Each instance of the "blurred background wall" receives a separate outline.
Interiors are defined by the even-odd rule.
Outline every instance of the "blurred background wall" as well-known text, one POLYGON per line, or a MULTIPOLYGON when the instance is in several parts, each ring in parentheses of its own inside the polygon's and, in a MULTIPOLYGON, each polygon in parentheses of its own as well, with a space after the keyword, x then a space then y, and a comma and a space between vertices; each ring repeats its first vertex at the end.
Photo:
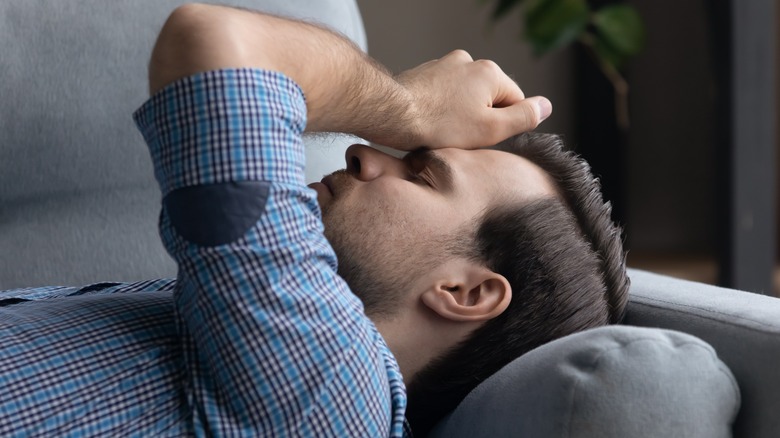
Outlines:
POLYGON ((631 248, 652 252, 672 250, 689 253, 711 253, 715 251, 716 230, 715 225, 715 171, 714 124, 715 82, 711 72, 711 49, 708 42, 707 15, 703 1, 639 0, 632 1, 645 21, 647 32, 646 46, 643 51, 630 65, 629 72, 632 123, 628 145, 627 182, 629 189, 627 224, 631 238, 631 248))

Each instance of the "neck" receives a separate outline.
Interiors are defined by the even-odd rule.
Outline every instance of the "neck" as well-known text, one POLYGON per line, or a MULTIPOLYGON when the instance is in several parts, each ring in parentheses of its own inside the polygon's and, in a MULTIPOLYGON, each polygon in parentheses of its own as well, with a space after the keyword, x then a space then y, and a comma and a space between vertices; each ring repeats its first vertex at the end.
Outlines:
POLYGON ((400 336, 398 328, 394 324, 379 322, 376 326, 393 354, 397 362, 406 385, 413 380, 414 376, 426 366, 430 360, 435 357, 431 354, 425 353, 426 349, 420 349, 416 348, 417 340, 411 342, 403 336, 400 336))
POLYGON ((400 324, 396 324, 391 321, 377 321, 375 324, 394 356, 397 362, 406 385, 435 357, 431 350, 430 346, 424 349, 421 345, 422 337, 409 336, 400 324))
POLYGON ((474 328, 472 324, 456 323, 438 317, 425 309, 417 312, 401 312, 397 315, 390 318, 372 319, 375 325, 393 354, 398 364, 406 385, 433 360, 443 355, 451 348, 465 338, 474 328))

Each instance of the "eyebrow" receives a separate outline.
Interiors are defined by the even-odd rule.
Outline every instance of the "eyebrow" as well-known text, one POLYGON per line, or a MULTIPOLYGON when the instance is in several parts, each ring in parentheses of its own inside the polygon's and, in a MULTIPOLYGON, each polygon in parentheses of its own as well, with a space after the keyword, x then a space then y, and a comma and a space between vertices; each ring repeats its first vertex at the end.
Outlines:
POLYGON ((403 160, 410 169, 416 163, 424 163, 426 167, 430 168, 436 180, 436 182, 442 192, 448 192, 453 191, 454 187, 452 166, 438 154, 427 148, 419 148, 410 152, 403 157, 403 160))

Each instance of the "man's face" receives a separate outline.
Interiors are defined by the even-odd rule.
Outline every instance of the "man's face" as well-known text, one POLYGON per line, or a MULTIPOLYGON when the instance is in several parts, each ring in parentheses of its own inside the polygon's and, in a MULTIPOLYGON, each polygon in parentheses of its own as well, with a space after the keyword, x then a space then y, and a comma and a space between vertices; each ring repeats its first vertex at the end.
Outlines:
POLYGON ((473 230, 485 209, 510 202, 525 202, 553 194, 554 190, 549 178, 539 167, 522 157, 502 151, 446 149, 413 151, 400 159, 363 145, 353 145, 346 152, 347 169, 336 172, 311 185, 316 191, 323 215, 326 236, 336 252, 339 262, 339 273, 364 303, 367 315, 373 318, 392 315, 404 303, 405 293, 422 285, 416 284, 416 278, 449 258, 454 239, 473 230))

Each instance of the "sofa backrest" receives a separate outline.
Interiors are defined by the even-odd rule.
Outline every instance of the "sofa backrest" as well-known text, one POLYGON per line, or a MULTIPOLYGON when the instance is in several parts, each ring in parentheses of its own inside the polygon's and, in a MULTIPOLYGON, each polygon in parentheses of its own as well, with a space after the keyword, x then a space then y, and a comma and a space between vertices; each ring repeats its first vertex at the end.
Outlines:
MULTIPOLYGON (((137 0, 130 2, 110 2, 91 0, 0 0, 0 97, 0 280, 0 289, 51 284, 82 284, 105 280, 126 281, 175 276, 175 267, 158 241, 156 221, 160 203, 147 150, 131 119, 131 113, 147 99, 147 63, 156 36, 168 15, 183 0, 137 0)), ((365 33, 355 0, 239 0, 228 4, 316 21, 339 30, 365 49, 365 33)), ((318 180, 325 174, 342 166, 343 152, 350 141, 319 138, 315 141, 307 140, 307 179, 318 180)))

